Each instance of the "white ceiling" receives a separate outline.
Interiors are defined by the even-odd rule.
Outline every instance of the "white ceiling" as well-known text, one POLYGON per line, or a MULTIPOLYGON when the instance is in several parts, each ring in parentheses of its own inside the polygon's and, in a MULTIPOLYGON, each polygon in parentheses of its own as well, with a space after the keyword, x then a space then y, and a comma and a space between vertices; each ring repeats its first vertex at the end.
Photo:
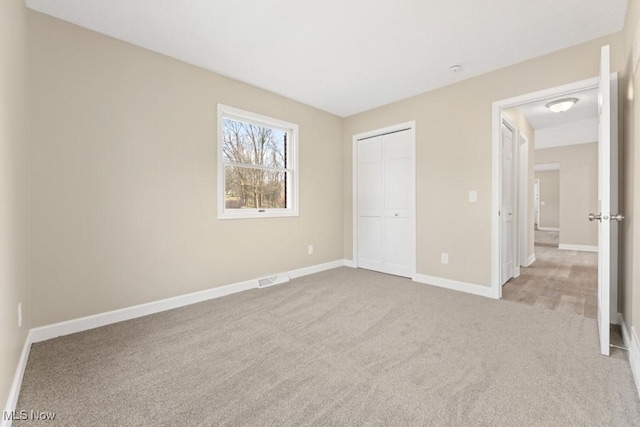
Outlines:
POLYGON ((599 121, 598 116, 598 93, 597 88, 568 95, 539 101, 523 105, 517 108, 525 115, 535 131, 535 148, 539 149, 595 142, 598 138, 599 121), (553 113, 545 105, 554 100, 568 97, 577 98, 578 102, 568 111, 561 113, 553 113))
POLYGON ((580 92, 573 94, 540 101, 520 106, 519 109, 524 113, 532 127, 537 130, 562 125, 571 122, 589 119, 598 117, 598 92, 596 88, 591 90, 580 92), (555 113, 546 108, 546 104, 556 99, 562 98, 577 98, 578 102, 568 111, 561 113, 555 113))
POLYGON ((628 0, 447 0, 234 0, 26 0, 28 7, 134 44, 260 87, 344 117, 605 35, 622 29, 628 0), (459 73, 450 73, 449 67, 455 63, 463 65, 459 73))
POLYGON ((535 130, 535 149, 549 148, 595 142, 599 139, 599 120, 597 117, 588 119, 570 122, 566 124, 535 130))

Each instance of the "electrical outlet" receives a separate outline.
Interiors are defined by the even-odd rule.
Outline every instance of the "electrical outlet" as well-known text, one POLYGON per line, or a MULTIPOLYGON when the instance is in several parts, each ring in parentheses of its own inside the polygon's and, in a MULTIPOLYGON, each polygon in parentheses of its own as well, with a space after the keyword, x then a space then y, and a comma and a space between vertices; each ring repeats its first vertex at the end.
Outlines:
POLYGON ((313 245, 309 245, 308 248, 308 254, 310 255, 314 253, 314 247, 313 245))
POLYGON ((18 326, 19 328, 22 327, 22 305, 21 301, 18 305, 18 326))
POLYGON ((448 253, 441 253, 441 263, 446 264, 450 263, 449 262, 449 257, 448 253))
POLYGON ((474 203, 478 201, 478 193, 476 190, 473 190, 469 191, 469 202, 470 202, 474 203))

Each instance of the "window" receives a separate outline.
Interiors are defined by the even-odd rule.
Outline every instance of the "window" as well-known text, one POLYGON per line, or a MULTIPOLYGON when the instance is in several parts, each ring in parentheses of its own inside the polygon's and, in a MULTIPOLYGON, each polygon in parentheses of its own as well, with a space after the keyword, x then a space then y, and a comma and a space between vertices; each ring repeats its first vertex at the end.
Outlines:
POLYGON ((297 151, 298 125, 218 104, 218 165, 219 219, 298 216, 298 190, 297 151))

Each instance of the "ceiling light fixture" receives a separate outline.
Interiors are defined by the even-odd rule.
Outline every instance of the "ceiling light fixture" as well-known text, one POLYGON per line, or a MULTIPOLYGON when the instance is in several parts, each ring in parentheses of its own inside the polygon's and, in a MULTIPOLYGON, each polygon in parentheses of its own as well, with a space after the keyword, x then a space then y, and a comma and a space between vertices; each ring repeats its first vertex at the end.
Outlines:
POLYGON ((578 102, 578 98, 565 98, 550 102, 545 106, 554 113, 561 113, 566 111, 570 109, 578 102))
POLYGON ((455 64, 450 67, 450 71, 455 73, 461 70, 461 65, 457 64, 455 64))

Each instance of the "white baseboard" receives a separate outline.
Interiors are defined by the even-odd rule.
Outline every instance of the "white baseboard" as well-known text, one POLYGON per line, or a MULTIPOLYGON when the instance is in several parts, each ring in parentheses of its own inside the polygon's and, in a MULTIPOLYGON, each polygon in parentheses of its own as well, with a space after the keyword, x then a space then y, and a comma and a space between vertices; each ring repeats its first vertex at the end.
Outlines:
POLYGON ((357 268, 357 264, 356 264, 355 260, 346 260, 345 258, 344 263, 344 265, 347 267, 353 268, 357 268))
POLYGON ((533 254, 528 257, 526 267, 528 267, 532 265, 536 260, 535 254, 533 254))
POLYGON ((289 278, 293 279, 317 273, 324 271, 341 267, 345 266, 345 260, 338 260, 330 262, 306 267, 299 269, 293 270, 289 272, 289 278))
POLYGON ((640 397, 640 343, 635 328, 628 329, 623 317, 622 312, 618 314, 619 323, 621 327, 624 343, 628 350, 628 357, 638 396, 640 397))
MULTIPOLYGON (((148 315, 209 300, 252 289, 258 288, 258 279, 255 279, 201 291, 129 307, 44 326, 31 329, 30 334, 32 342, 39 342, 58 337, 88 330, 99 327, 148 315)), ((289 277, 293 279, 331 269, 344 266, 344 259, 298 269, 288 272, 289 277)))
POLYGON ((258 288, 258 280, 252 280, 210 289, 138 305, 101 313, 71 320, 34 328, 31 331, 33 342, 39 342, 62 336, 84 331, 107 325, 140 317, 224 296, 251 289, 258 288))
POLYGON ((4 414, 9 413, 15 410, 17 403, 22 383, 23 378, 29 355, 32 343, 30 332, 26 337, 16 370, 7 401, 5 407, 4 412, 0 418, 0 427, 10 427, 13 421, 4 419, 4 414))
POLYGON ((559 244, 559 249, 566 250, 584 251, 587 252, 598 252, 598 246, 584 245, 563 244, 559 244))
POLYGON ((493 289, 490 287, 462 282, 443 278, 421 274, 417 274, 413 277, 413 281, 439 287, 453 290, 491 298, 495 298, 494 296, 493 289))
POLYGON ((538 227, 538 230, 543 231, 555 231, 559 232, 560 231, 559 227, 538 227))

